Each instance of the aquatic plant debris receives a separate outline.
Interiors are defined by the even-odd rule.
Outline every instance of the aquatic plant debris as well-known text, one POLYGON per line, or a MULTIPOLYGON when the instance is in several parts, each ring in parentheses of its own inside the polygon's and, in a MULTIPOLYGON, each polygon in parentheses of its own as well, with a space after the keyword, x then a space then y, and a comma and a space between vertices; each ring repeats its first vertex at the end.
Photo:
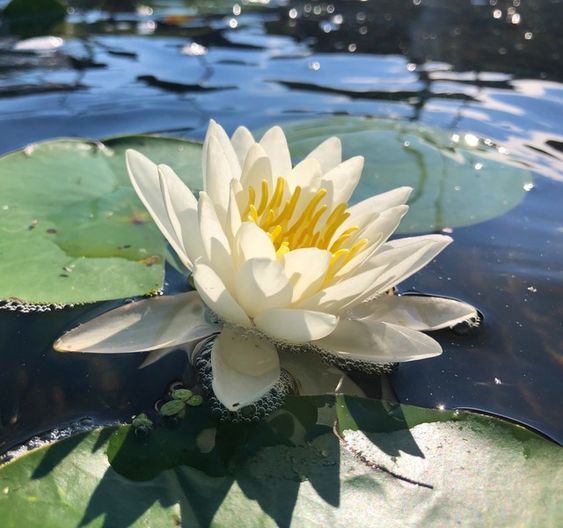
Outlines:
POLYGON ((405 203, 413 189, 402 187, 371 197, 349 208, 348 201, 360 179, 364 161, 360 155, 343 161, 340 139, 331 137, 316 147, 294 167, 282 128, 274 125, 257 143, 248 129, 240 126, 230 139, 222 127, 211 120, 202 150, 203 190, 197 198, 168 165, 157 165, 132 148, 126 154, 128 171, 134 189, 185 267, 192 272, 196 291, 148 299, 124 305, 66 333, 54 345, 57 351, 104 353, 151 352, 145 363, 161 358, 166 352, 181 347, 191 354, 197 344, 215 334, 211 352, 212 386, 216 398, 230 411, 237 411, 267 395, 280 378, 279 346, 301 347, 353 361, 383 364, 428 358, 441 354, 441 346, 422 331, 442 329, 477 317, 477 309, 465 303, 447 298, 387 295, 395 286, 431 261, 453 240, 447 235, 428 235, 388 240, 409 208, 405 203))

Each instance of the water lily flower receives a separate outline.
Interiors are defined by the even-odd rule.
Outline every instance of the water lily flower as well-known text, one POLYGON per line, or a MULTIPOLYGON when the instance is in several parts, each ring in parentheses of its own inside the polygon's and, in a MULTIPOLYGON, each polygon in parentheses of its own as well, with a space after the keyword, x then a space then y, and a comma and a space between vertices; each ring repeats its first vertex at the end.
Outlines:
POLYGON ((346 360, 379 364, 410 361, 436 356, 443 352, 439 344, 422 331, 442 329, 478 316, 474 307, 455 300, 425 296, 401 296, 390 294, 395 286, 427 264, 453 240, 448 236, 430 235, 388 240, 406 213, 410 187, 399 187, 351 206, 347 205, 361 175, 364 161, 360 155, 343 161, 339 138, 329 138, 293 167, 285 135, 279 126, 271 127, 257 143, 247 128, 239 127, 230 139, 221 126, 211 121, 203 146, 203 189, 197 198, 169 166, 155 164, 134 149, 127 152, 127 168, 135 190, 183 264, 192 273, 196 291, 146 299, 119 307, 66 333, 54 344, 57 350, 101 353, 150 352, 146 364, 179 347, 188 350, 215 333, 211 354, 214 394, 227 409, 236 410, 257 400, 269 392, 280 377, 279 345, 311 349, 346 360))

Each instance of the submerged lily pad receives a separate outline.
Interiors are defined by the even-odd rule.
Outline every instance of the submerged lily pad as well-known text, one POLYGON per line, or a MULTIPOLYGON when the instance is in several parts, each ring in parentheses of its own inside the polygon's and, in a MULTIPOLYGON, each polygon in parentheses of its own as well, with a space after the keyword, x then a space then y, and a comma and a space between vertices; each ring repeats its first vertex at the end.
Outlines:
POLYGON ((183 140, 145 136, 108 139, 104 143, 81 140, 55 140, 31 146, 0 158, 0 299, 37 304, 62 304, 91 302, 150 293, 162 287, 165 248, 163 238, 133 190, 126 173, 124 153, 127 148, 137 148, 156 162, 170 164, 193 189, 199 187, 201 178, 200 167, 201 145, 183 140))
MULTIPOLYGON (((446 227, 454 228, 479 223, 502 215, 517 205, 525 195, 525 185, 533 181, 530 172, 516 165, 492 148, 469 146, 462 136, 455 142, 446 131, 418 124, 350 116, 339 116, 326 119, 307 120, 283 125, 294 160, 302 158, 325 138, 336 136, 342 140, 344 158, 362 154, 366 161, 362 178, 352 198, 353 203, 396 187, 407 185, 415 189, 408 202, 411 208, 397 232, 403 233, 436 231, 446 227)), ((476 144, 477 138, 470 136, 469 144, 476 144)))
POLYGON ((299 526, 371 527, 375 525, 449 526, 459 524, 473 526, 554 525, 563 513, 559 499, 563 486, 563 451, 558 446, 515 424, 474 413, 439 411, 342 396, 295 397, 264 423, 245 425, 219 424, 211 420, 207 406, 192 409, 185 420, 171 429, 158 426, 147 436, 141 437, 129 426, 97 431, 36 450, 0 468, 0 523, 3 527, 148 526, 299 526))

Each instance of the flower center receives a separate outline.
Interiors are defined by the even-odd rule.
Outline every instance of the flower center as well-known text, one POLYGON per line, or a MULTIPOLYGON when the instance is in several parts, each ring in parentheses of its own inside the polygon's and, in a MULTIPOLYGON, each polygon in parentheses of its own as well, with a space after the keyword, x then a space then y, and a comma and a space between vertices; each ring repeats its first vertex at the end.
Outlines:
POLYGON ((248 197, 246 207, 242 208, 241 219, 255 223, 268 233, 277 251, 278 256, 282 256, 292 250, 300 248, 314 247, 328 250, 332 255, 327 278, 331 277, 367 246, 368 239, 356 240, 360 228, 356 226, 349 227, 335 236, 338 230, 350 215, 347 203, 343 202, 337 205, 328 213, 328 204, 322 203, 328 191, 323 188, 314 193, 297 186, 292 193, 284 177, 278 177, 272 193, 266 180, 262 179, 259 198, 257 189, 252 186, 247 187, 248 197))

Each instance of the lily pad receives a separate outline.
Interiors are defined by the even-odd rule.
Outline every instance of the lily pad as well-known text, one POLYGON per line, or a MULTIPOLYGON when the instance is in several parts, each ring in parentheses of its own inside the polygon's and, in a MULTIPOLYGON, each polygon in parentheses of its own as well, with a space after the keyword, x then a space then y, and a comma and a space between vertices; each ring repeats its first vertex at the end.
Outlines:
POLYGON ((352 198, 353 203, 399 186, 409 185, 415 188, 409 202, 411 208, 397 232, 405 233, 437 231, 446 227, 452 228, 476 224, 502 215, 517 205, 525 195, 525 186, 532 181, 531 173, 516 164, 496 150, 479 143, 475 136, 453 138, 447 131, 418 124, 350 116, 339 116, 326 119, 307 120, 283 125, 294 160, 302 158, 324 139, 334 135, 341 139, 345 158, 363 154, 366 162, 362 178, 352 198))
POLYGON ((33 304, 59 304, 84 303, 147 294, 161 288, 163 282, 165 245, 161 235, 131 187, 125 168, 124 152, 128 148, 136 148, 157 162, 170 164, 192 189, 200 186, 201 174, 200 165, 201 145, 180 139, 144 136, 112 138, 104 142, 65 139, 36 144, 0 158, 0 299, 33 304))
POLYGON ((554 525, 563 513, 559 499, 563 486, 563 451, 558 446, 521 427, 505 421, 474 413, 431 410, 345 396, 295 397, 266 421, 258 424, 221 424, 213 421, 206 405, 192 409, 181 423, 170 429, 158 425, 148 436, 141 437, 129 426, 96 431, 32 451, 0 468, 0 523, 3 527, 148 526, 350 526, 371 527, 375 525, 449 526, 460 524, 468 526, 554 525))

